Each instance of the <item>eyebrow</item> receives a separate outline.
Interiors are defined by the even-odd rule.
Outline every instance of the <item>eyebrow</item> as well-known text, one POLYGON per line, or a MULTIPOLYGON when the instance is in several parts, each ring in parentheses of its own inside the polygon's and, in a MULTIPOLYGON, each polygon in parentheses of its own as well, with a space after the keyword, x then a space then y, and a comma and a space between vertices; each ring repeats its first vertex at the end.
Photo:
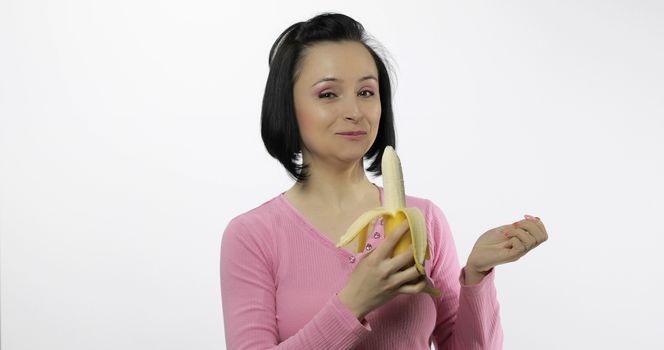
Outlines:
MULTIPOLYGON (((312 87, 322 82, 328 81, 332 81, 334 82, 339 81, 343 81, 342 79, 338 79, 333 77, 326 77, 312 84, 312 87)), ((375 76, 371 75, 366 75, 358 80, 359 82, 372 79, 378 82, 378 80, 375 76)))

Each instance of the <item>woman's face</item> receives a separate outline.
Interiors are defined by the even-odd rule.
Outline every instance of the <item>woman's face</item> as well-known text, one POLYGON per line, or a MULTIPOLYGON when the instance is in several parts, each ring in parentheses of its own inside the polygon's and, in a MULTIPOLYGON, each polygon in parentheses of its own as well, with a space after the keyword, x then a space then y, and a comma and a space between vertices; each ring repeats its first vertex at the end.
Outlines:
POLYGON ((370 148, 376 138, 381 114, 377 68, 371 54, 361 43, 346 41, 342 42, 321 42, 307 48, 299 67, 299 74, 294 84, 294 99, 296 116, 303 144, 303 153, 318 160, 330 161, 355 162, 361 159, 370 148), (359 132, 359 135, 347 136, 342 133, 359 132))

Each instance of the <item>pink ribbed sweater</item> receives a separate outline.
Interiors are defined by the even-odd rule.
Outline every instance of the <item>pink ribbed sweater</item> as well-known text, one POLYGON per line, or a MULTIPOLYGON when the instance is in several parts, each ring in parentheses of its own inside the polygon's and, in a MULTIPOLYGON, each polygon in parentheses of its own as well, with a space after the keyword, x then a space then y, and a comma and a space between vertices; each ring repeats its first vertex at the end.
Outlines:
MULTIPOLYGON (((354 255, 341 248, 316 229, 281 193, 263 204, 232 219, 223 234, 221 246, 221 291, 227 349, 429 349, 432 343, 439 349, 502 349, 503 336, 494 281, 495 268, 477 285, 463 286, 464 274, 460 268, 453 238, 445 216, 439 207, 429 200, 410 196, 406 198, 407 207, 418 207, 424 213, 429 234, 431 257, 425 264, 427 274, 443 294, 438 299, 423 293, 415 295, 401 294, 368 314, 361 323, 337 297, 358 262, 383 240, 382 221, 377 221, 369 237, 367 251, 354 255)), ((373 184, 379 189, 381 204, 383 200, 383 188, 373 184)))

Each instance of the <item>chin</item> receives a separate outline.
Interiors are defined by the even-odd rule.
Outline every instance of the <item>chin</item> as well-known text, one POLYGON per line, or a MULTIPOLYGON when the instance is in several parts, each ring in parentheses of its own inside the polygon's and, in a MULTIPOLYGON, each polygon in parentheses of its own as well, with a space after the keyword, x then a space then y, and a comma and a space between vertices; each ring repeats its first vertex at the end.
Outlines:
POLYGON ((339 154, 338 158, 348 162, 354 162, 361 161, 366 153, 368 152, 368 148, 367 150, 363 150, 355 152, 345 152, 341 154, 339 154))

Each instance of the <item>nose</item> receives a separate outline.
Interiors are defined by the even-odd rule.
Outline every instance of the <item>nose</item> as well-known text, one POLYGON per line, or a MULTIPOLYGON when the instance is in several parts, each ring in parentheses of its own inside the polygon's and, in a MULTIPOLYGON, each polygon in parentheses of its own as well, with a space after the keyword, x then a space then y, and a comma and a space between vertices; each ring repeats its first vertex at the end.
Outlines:
POLYGON ((349 100, 345 109, 344 110, 344 119, 349 120, 356 122, 361 118, 361 112, 357 102, 355 99, 349 99, 349 100))

